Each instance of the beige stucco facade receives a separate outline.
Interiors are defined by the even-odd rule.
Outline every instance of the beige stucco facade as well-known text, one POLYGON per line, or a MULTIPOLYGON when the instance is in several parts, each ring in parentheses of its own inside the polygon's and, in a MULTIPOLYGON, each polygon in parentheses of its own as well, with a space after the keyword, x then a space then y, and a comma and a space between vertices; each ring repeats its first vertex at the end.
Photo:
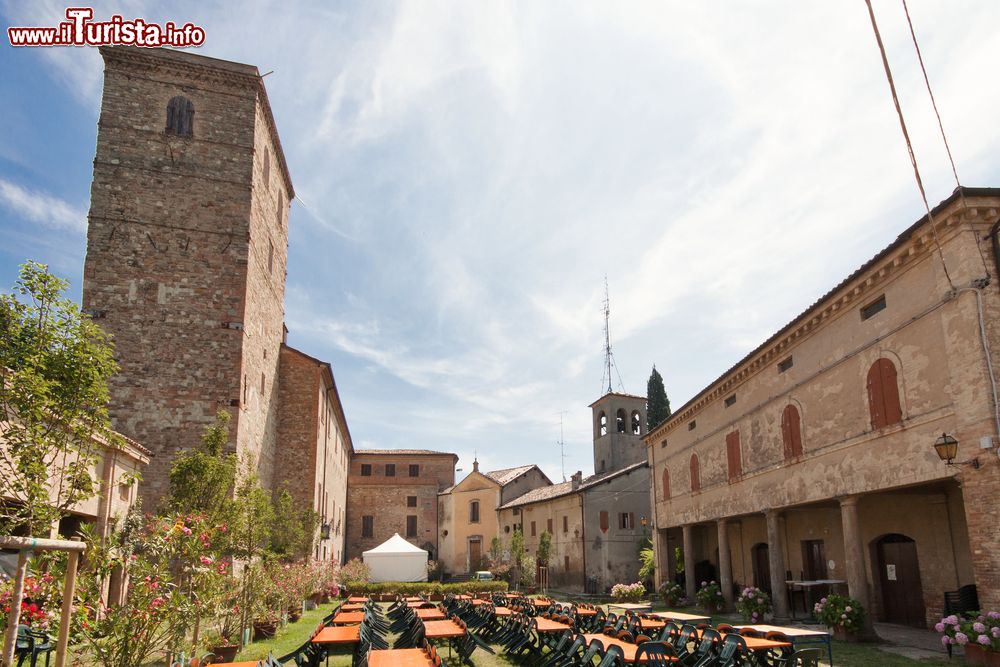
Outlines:
MULTIPOLYGON (((729 594, 734 585, 763 584, 772 590, 778 615, 786 615, 791 601, 785 580, 822 579, 843 580, 843 587, 877 618, 920 626, 939 617, 944 592, 975 582, 985 609, 1000 605, 1000 539, 995 498, 1000 488, 996 396, 992 388, 989 365, 1000 350, 1000 303, 991 235, 1000 207, 1000 190, 966 189, 936 207, 932 225, 925 217, 900 235, 897 240, 687 403, 645 438, 651 471, 659 582, 673 573, 677 553, 704 575, 717 574, 729 594), (977 457, 981 467, 945 465, 935 453, 933 442, 945 432, 960 440, 959 461, 977 457)), ((688 576, 689 596, 700 581, 688 576)))

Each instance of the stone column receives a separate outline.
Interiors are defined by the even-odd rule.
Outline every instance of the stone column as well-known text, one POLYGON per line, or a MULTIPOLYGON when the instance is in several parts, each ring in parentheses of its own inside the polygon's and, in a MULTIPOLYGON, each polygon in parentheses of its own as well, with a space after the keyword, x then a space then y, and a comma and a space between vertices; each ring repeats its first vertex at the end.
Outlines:
POLYGON ((875 635, 871 619, 872 612, 867 582, 864 547, 861 534, 858 506, 859 496, 855 495, 840 498, 840 503, 844 542, 845 572, 849 595, 859 601, 867 613, 862 635, 869 636, 875 635))
POLYGON ((717 521, 719 557, 719 566, 720 586, 724 597, 726 601, 726 608, 731 609, 734 604, 731 559, 728 530, 728 521, 725 517, 717 521))
POLYGON ((685 594, 692 603, 695 599, 695 594, 697 590, 697 582, 695 581, 693 543, 693 526, 689 524, 682 525, 683 537, 683 546, 685 581, 685 594))
POLYGON ((780 512, 776 510, 767 510, 765 513, 767 529, 769 564, 772 593, 772 603, 776 619, 787 619, 789 614, 783 542, 781 529, 783 520, 780 512))

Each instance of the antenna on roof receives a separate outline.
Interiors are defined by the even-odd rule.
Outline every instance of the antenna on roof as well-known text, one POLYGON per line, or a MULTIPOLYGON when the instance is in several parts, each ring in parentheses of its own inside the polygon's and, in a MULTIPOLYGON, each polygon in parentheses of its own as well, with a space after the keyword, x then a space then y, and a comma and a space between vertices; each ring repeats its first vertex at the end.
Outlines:
POLYGON ((566 412, 564 411, 559 412, 560 420, 560 438, 557 443, 560 447, 561 451, 560 455, 561 459, 562 482, 566 482, 565 467, 565 444, 563 434, 563 416, 566 412))
POLYGON ((602 390, 606 394, 612 392, 612 367, 614 367, 615 375, 617 376, 620 390, 624 393, 623 383, 621 377, 614 359, 610 341, 609 323, 610 315, 610 306, 607 277, 605 274, 605 298, 603 303, 604 319, 604 335, 605 341, 604 350, 605 354, 604 367, 602 378, 602 390))

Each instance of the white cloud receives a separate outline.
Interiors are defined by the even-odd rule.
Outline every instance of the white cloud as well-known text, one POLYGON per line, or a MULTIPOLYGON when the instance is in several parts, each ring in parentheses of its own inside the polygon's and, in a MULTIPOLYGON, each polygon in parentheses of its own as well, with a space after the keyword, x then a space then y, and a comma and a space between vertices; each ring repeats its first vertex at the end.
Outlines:
POLYGON ((0 177, 0 204, 20 217, 48 228, 79 233, 85 232, 87 223, 85 211, 58 198, 39 192, 27 189, 0 177))

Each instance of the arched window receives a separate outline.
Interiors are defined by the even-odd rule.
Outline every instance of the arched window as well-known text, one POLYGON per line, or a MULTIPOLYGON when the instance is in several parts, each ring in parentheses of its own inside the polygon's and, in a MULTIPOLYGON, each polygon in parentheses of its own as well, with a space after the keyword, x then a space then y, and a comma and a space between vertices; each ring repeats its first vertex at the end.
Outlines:
POLYGON ((867 389, 872 427, 877 430, 900 422, 902 417, 895 365, 889 359, 880 358, 870 367, 867 377, 867 389))
POLYGON ((166 132, 180 136, 193 136, 193 125, 194 107, 190 100, 182 96, 175 96, 168 102, 166 118, 166 132))
POLYGON ((625 409, 619 409, 616 414, 616 427, 617 433, 626 433, 627 415, 625 409))
POLYGON ((603 436, 607 434, 608 422, 607 415, 603 411, 599 413, 598 422, 598 435, 603 436))
POLYGON ((278 195, 277 218, 277 223, 279 228, 283 226, 284 212, 284 201, 283 192, 279 187, 278 195))
POLYGON ((669 500, 670 496, 670 489, 669 472, 668 468, 664 467, 662 474, 662 500, 669 500))
POLYGON ((784 453, 784 457, 786 461, 794 459, 802 455, 802 450, 800 417, 799 413, 795 405, 789 404, 783 409, 781 424, 784 453))
POLYGON ((633 435, 641 435, 641 422, 640 413, 636 410, 634 410, 631 415, 631 431, 633 435))
POLYGON ((470 502, 469 509, 469 523, 480 523, 480 505, 478 500, 474 500, 470 502))
POLYGON ((693 453, 690 459, 690 473, 691 491, 692 493, 700 491, 700 469, 698 455, 693 453))

